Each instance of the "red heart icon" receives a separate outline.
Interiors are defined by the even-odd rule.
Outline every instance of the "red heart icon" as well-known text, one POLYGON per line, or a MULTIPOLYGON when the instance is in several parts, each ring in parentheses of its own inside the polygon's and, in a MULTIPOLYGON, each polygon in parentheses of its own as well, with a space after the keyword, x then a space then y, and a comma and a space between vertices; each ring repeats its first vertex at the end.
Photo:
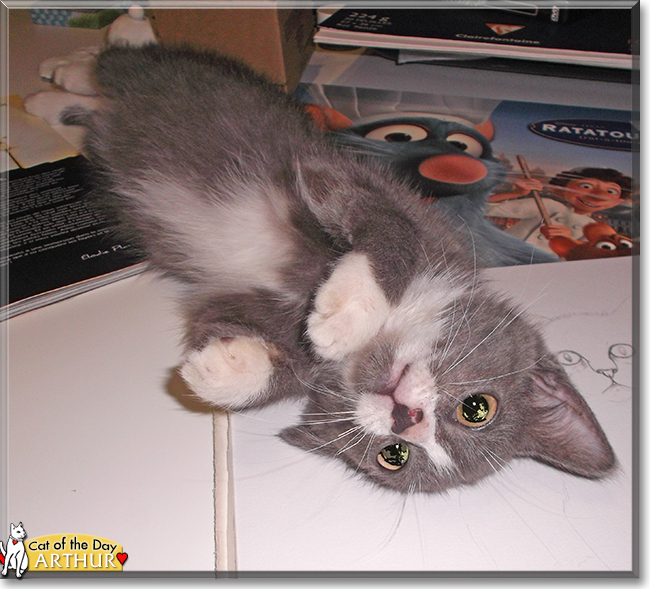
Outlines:
POLYGON ((128 556, 128 554, 126 553, 117 553, 117 558, 120 562, 123 565, 126 560, 127 560, 128 556))

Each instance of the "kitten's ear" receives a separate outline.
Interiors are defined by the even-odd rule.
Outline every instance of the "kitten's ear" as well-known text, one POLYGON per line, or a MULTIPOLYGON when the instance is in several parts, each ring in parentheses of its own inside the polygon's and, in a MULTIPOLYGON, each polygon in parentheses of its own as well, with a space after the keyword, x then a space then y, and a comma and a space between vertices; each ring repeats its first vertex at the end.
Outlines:
POLYGON ((588 478, 601 478, 611 472, 616 464, 616 459, 613 451, 595 416, 583 398, 573 386, 564 370, 554 359, 545 358, 531 372, 530 377, 532 389, 532 405, 529 412, 522 455, 540 460, 558 468, 588 478))

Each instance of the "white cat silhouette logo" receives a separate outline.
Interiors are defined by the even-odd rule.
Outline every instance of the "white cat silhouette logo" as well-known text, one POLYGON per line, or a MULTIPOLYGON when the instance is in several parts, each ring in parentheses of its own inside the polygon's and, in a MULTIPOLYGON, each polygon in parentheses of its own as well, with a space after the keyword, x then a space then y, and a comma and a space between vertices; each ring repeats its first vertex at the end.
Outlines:
POLYGON ((7 576, 9 569, 15 569, 15 576, 20 579, 24 571, 28 568, 29 562, 26 552, 23 540, 27 535, 21 521, 16 527, 12 522, 10 535, 7 541, 7 546, 6 551, 0 540, 0 562, 3 566, 1 573, 3 577, 7 576))

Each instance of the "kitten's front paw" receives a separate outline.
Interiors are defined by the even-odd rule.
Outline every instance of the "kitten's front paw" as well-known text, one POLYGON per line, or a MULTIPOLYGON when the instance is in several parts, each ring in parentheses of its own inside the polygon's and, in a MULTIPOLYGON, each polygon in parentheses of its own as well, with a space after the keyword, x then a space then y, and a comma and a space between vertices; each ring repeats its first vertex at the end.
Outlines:
POLYGON ((307 332, 318 354, 327 359, 340 360, 364 346, 379 332, 389 313, 390 305, 380 286, 375 280, 369 260, 365 254, 351 252, 343 257, 328 280, 322 285, 316 295, 314 310, 308 319, 307 332))
POLYGON ((273 348, 266 345, 263 341, 246 337, 238 336, 231 338, 224 338, 215 340, 203 348, 192 352, 181 367, 180 374, 188 385, 197 395, 210 404, 225 408, 235 408, 250 405, 262 396, 266 390, 273 371, 271 356, 273 348))

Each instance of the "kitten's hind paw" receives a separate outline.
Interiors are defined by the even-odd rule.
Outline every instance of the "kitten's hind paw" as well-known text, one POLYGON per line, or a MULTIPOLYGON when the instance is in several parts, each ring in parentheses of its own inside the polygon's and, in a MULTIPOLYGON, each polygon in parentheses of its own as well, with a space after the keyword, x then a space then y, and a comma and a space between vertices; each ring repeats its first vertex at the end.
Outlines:
POLYGON ((100 107, 101 101, 100 97, 78 95, 58 90, 45 90, 32 95, 26 98, 24 102, 25 109, 28 113, 42 118, 52 125, 57 125, 65 123, 66 113, 69 111, 90 113, 100 107))
POLYGON ((307 321, 307 332, 318 354, 327 359, 340 360, 363 347, 379 332, 389 313, 390 305, 380 286, 375 279, 367 255, 351 251, 343 257, 328 280, 322 285, 316 295, 314 309, 307 321))
POLYGON ((227 409, 241 408, 255 404, 266 392, 273 371, 272 356, 275 352, 274 348, 261 340, 240 336, 217 339, 201 349, 192 351, 180 369, 180 374, 193 392, 208 403, 227 409))

